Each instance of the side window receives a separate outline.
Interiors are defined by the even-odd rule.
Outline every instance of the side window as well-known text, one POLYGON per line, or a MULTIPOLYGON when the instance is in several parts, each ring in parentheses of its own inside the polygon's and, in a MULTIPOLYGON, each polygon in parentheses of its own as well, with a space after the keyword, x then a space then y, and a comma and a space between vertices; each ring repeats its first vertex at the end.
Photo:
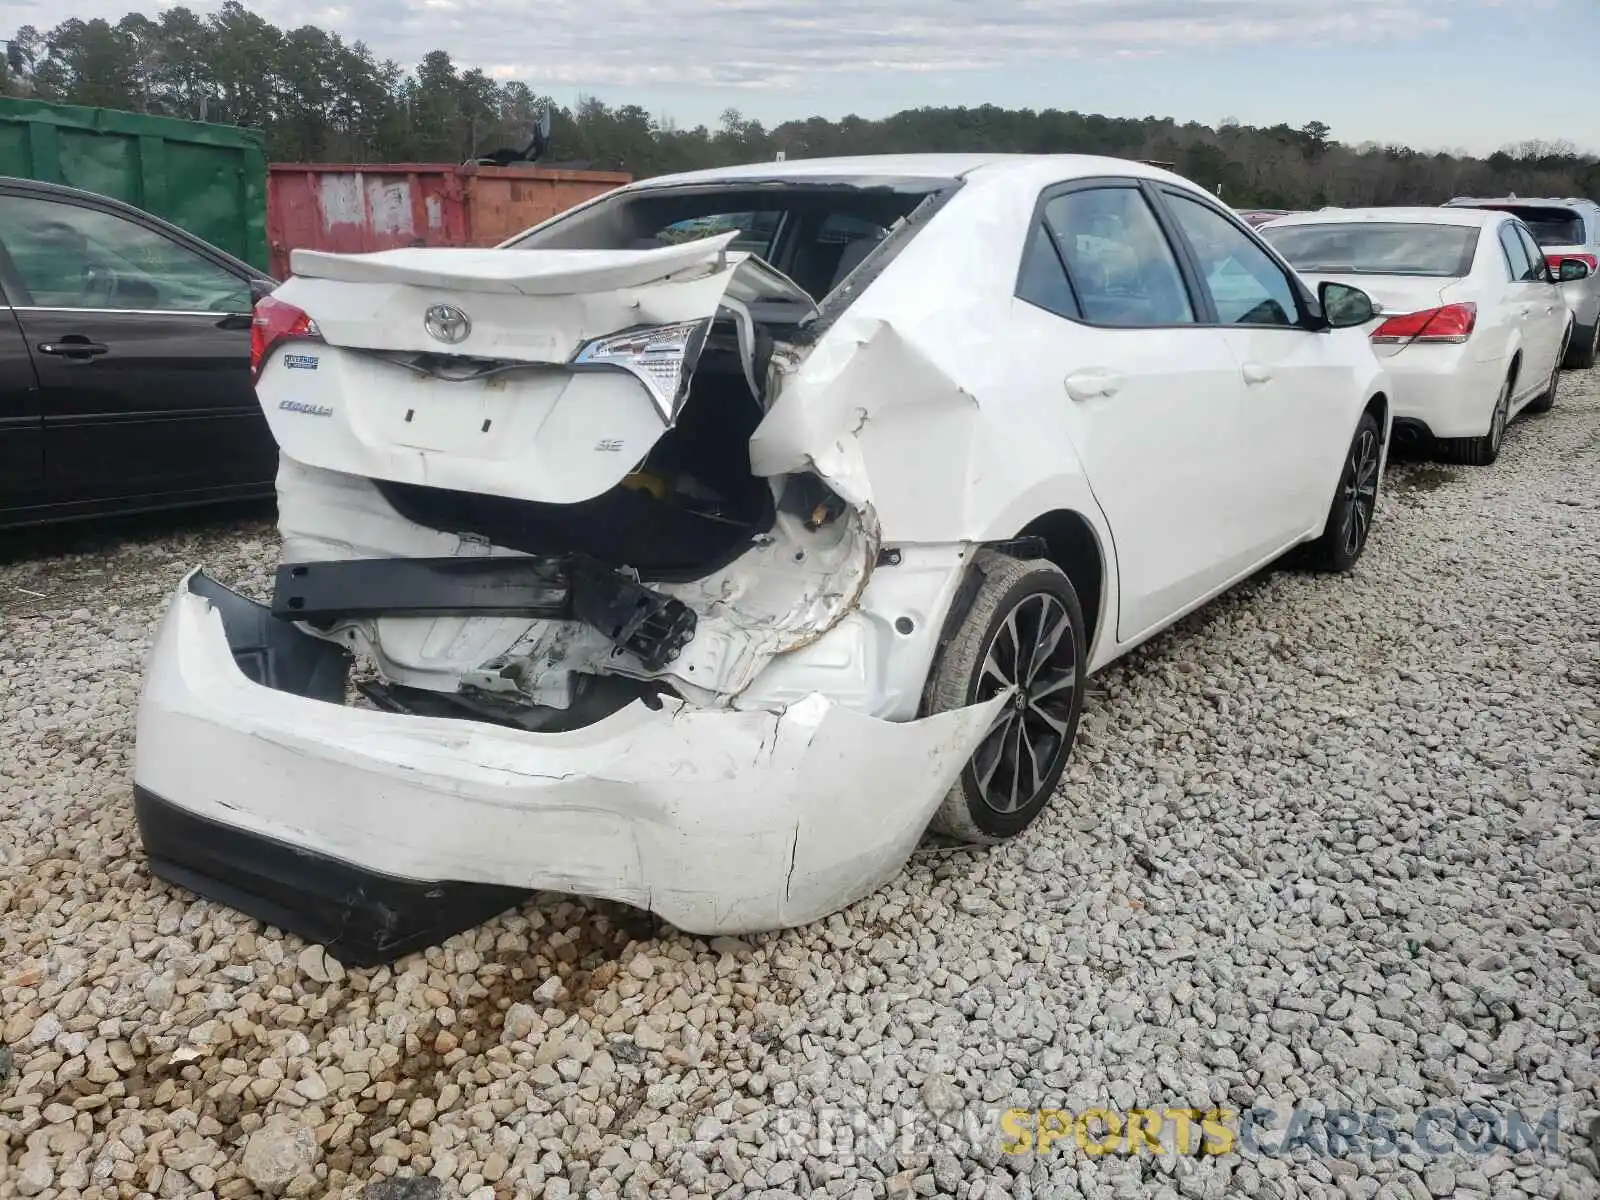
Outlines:
POLYGON ((1531 268, 1527 277, 1530 281, 1543 282, 1553 282, 1544 253, 1528 229, 1520 224, 1512 226, 1530 259, 1531 268))
POLYGON ((1077 319, 1082 314, 1067 277, 1063 262, 1043 222, 1037 224, 1024 252, 1017 290, 1018 298, 1057 315, 1077 319))
POLYGON ((1141 327, 1195 323, 1195 316, 1172 249, 1142 194, 1134 187, 1116 186, 1069 191, 1046 202, 1045 223, 1063 257, 1084 321, 1118 327, 1141 327))
POLYGON ((35 197, 0 196, 0 239, 11 256, 19 282, 29 290, 33 306, 72 309, 138 310, 163 312, 248 313, 252 308, 247 282, 161 233, 111 213, 35 197))
POLYGON ((1513 282, 1525 280, 1532 268, 1527 251, 1516 234, 1515 226, 1508 221, 1499 227, 1499 239, 1506 258, 1510 278, 1513 282))
POLYGON ((1200 271, 1221 323, 1288 327, 1299 324, 1300 310, 1295 290, 1283 269, 1241 230, 1209 206, 1175 192, 1166 191, 1166 203, 1198 258, 1200 271))

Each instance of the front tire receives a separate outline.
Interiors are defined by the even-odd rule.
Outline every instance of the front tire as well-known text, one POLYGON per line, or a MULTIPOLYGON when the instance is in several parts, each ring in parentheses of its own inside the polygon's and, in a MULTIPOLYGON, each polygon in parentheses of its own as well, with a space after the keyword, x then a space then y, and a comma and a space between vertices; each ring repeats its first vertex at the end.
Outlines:
POLYGON ((1363 553, 1373 521, 1382 459, 1382 437, 1378 419, 1370 412, 1365 412, 1358 423, 1345 459, 1323 534, 1306 548, 1305 563, 1315 570, 1343 573, 1352 569, 1363 553))
POLYGON ((1489 432, 1479 437, 1440 439, 1437 444, 1438 456, 1445 462, 1474 466, 1488 466, 1495 462, 1502 447, 1507 423, 1514 379, 1514 375, 1505 381, 1492 414, 1489 432))
POLYGON ((939 650, 924 693, 924 714, 969 707, 1014 689, 1015 701, 1007 704, 934 815, 931 829, 967 843, 992 844, 1011 838, 1027 827, 1048 804, 1070 754, 1083 704, 1088 652, 1081 608, 1071 581, 1048 560, 1023 561, 985 549, 974 557, 979 584, 953 632, 939 650))

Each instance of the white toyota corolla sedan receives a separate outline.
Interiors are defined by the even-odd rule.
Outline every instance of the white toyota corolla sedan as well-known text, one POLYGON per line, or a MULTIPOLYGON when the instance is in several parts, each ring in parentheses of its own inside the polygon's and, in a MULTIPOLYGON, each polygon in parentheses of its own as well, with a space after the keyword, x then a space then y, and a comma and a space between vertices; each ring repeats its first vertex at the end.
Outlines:
POLYGON ((896 873, 928 826, 977 843, 1014 837, 1049 803, 1074 740, 1087 676, 1288 550, 1331 572, 1354 565, 1369 532, 1390 430, 1388 383, 1361 329, 1372 313, 1364 292, 1335 282, 1314 293, 1230 211, 1177 175, 1126 161, 1079 157, 932 156, 776 163, 653 180, 609 193, 496 248, 294 255, 294 277, 255 310, 257 391, 280 447, 281 565, 269 607, 193 571, 179 586, 150 657, 138 721, 135 779, 141 833, 156 873, 319 942, 350 962, 381 962, 511 905, 528 889, 552 889, 642 906, 695 933, 752 931, 814 921, 896 873))
POLYGON ((1519 411, 1544 412, 1554 403, 1560 369, 1573 331, 1573 318, 1560 283, 1586 277, 1590 268, 1580 259, 1563 260, 1553 273, 1532 234, 1515 215, 1500 211, 1460 208, 1324 210, 1282 217, 1259 231, 1308 281, 1342 281, 1365 289, 1381 312, 1368 327, 1373 345, 1394 380, 1394 423, 1398 436, 1431 442, 1442 458, 1483 466, 1497 459, 1508 423, 1519 411))

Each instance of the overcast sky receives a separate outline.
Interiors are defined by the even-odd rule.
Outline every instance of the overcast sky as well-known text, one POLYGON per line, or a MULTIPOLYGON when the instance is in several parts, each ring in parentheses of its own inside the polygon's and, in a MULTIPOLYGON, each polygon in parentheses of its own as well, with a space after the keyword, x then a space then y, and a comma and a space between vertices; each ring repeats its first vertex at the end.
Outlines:
MULTIPOLYGON (((1592 65, 1600 39, 1600 0, 843 0, 353 0, 333 5, 246 2, 280 27, 315 24, 367 42, 377 54, 410 65, 432 48, 570 103, 586 92, 612 103, 638 103, 683 125, 712 122, 728 106, 769 123, 816 114, 880 116, 904 107, 985 103, 1139 116, 1151 114, 1212 124, 1230 116, 1251 124, 1326 122, 1342 141, 1380 140, 1485 153, 1511 141, 1565 139, 1600 152, 1600 71, 1592 65)), ((2 0, 0 37, 24 22, 47 28, 69 15, 115 19, 130 10, 159 12, 163 0, 2 0)), ((214 4, 189 0, 202 13, 214 4)))

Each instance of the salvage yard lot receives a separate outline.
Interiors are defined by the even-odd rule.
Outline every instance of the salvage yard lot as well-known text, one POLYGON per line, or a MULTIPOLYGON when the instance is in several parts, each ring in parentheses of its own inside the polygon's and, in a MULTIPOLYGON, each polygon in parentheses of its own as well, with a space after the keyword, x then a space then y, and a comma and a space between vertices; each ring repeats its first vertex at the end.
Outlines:
POLYGON ((413 1172, 451 1179, 446 1196, 760 1193, 1032 1195, 1576 1196, 1600 1196, 1588 1127, 1600 1112, 1600 372, 1565 375, 1554 411, 1513 425, 1499 463, 1483 469, 1396 462, 1367 556, 1349 579, 1266 572, 1097 678, 1056 805, 1018 842, 985 853, 925 846, 900 880, 819 926, 737 942, 686 939, 622 908, 546 897, 391 969, 345 972, 299 942, 151 880, 131 820, 132 723, 143 654, 170 588, 191 564, 258 598, 270 592, 276 536, 261 515, 185 516, 5 540, 0 559, 0 1011, 14 1066, 0 1072, 1 1195, 256 1195, 267 1118, 314 1131, 287 1154, 290 1195, 356 1195, 378 1176, 413 1172), (1359 1112, 1476 1106, 1559 1118, 1554 1150, 1294 1162, 1268 1155, 1090 1159, 1064 1140, 1049 1154, 1006 1155, 991 1115, 1010 1107, 1275 1107, 1303 1100, 1359 1112), (826 1129, 854 1115, 901 1131, 852 1153, 826 1129))

